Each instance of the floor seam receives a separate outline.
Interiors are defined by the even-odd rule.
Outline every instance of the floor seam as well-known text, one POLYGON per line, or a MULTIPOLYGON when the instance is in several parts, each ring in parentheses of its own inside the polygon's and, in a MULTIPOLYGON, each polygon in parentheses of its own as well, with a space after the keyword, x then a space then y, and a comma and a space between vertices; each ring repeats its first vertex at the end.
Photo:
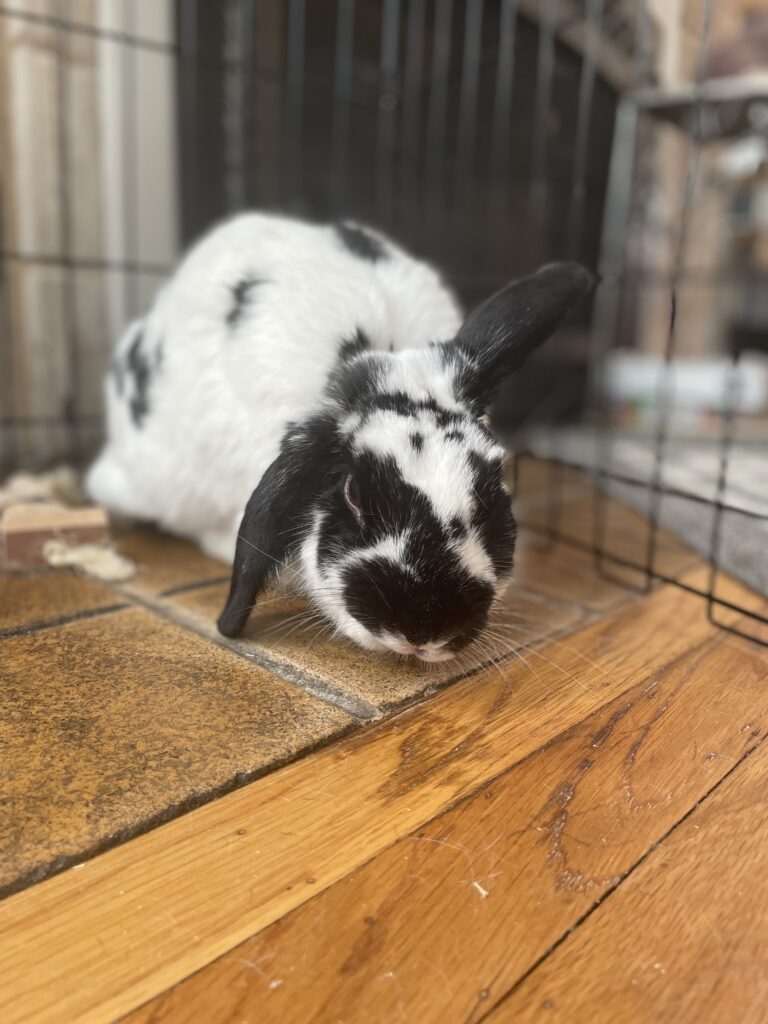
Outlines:
POLYGON ((501 1006, 565 943, 648 859, 692 814, 708 800, 713 793, 757 751, 761 748, 768 738, 768 732, 743 754, 733 766, 716 782, 660 837, 651 844, 648 848, 621 876, 613 885, 609 886, 593 904, 535 960, 504 994, 477 1019, 476 1024, 480 1024, 501 1006))
POLYGON ((122 602, 90 609, 85 609, 48 620, 42 620, 0 630, 0 640, 31 634, 66 625, 83 620, 113 613, 130 607, 129 602, 122 602))
POLYGON ((391 707, 380 710, 380 721, 388 721, 396 715, 414 708, 449 687, 472 678, 495 667, 500 668, 508 664, 522 650, 535 651, 549 643, 569 637, 587 628, 606 615, 582 612, 582 618, 574 622, 552 630, 529 644, 517 643, 515 647, 503 652, 496 657, 483 660, 476 666, 436 683, 432 688, 421 691, 413 697, 391 707))
MULTIPOLYGON (((248 941, 282 919, 295 913, 363 869, 379 857, 410 836, 415 835, 470 800, 480 792, 495 784, 503 777, 602 713, 608 705, 620 700, 629 691, 642 686, 656 675, 693 653, 714 644, 716 637, 709 637, 659 666, 636 682, 631 683, 623 693, 618 694, 513 763, 504 767, 466 793, 460 794, 409 832, 394 838, 352 868, 347 873, 327 887, 310 896, 262 928, 258 929, 242 941, 248 941)), ((727 778, 759 744, 757 744, 687 811, 685 815, 649 848, 629 871, 631 871, 667 838, 668 834, 702 803, 719 784, 727 778)), ((149 999, 138 1004, 123 1016, 127 1016, 161 996, 207 968, 210 964, 220 959, 242 943, 236 944, 149 999)), ((610 893, 606 893, 585 912, 556 943, 561 944, 568 936, 610 893)), ((391 727, 393 719, 401 714, 413 711, 414 703, 406 707, 398 708, 397 712, 376 723, 376 727, 391 727)), ((514 985, 494 1006, 489 1008, 488 1014, 513 992, 514 985)), ((543 961, 540 957, 526 973, 525 978, 543 961)), ((557 947, 555 943, 548 948, 547 955, 557 947)), ((476 1024, 480 1024, 486 1015, 478 1019, 476 1024)), ((524 977, 514 984, 521 983, 524 977)))
POLYGON ((323 749, 356 731, 360 726, 359 721, 353 720, 330 735, 310 744, 281 760, 271 762, 249 772, 239 772, 226 781, 204 792, 199 792, 185 799, 176 801, 133 825, 107 835, 99 842, 72 854, 61 854, 48 863, 16 877, 12 882, 0 886, 0 901, 50 879, 75 866, 89 861, 165 825, 170 824, 189 813, 202 808, 232 793, 259 781, 271 773, 319 752, 323 749))
POLYGON ((627 688, 547 740, 512 764, 502 769, 479 784, 471 791, 457 797, 437 814, 423 823, 419 828, 423 828, 436 818, 451 811, 480 791, 494 783, 505 774, 546 750, 603 712, 607 706, 622 699, 630 691, 642 686, 683 659, 715 643, 716 637, 708 637, 655 668, 638 680, 629 684, 627 688))
POLYGON ((231 571, 229 574, 216 577, 210 579, 197 581, 189 583, 177 585, 161 591, 158 596, 163 597, 173 596, 208 587, 231 582, 231 571))
POLYGON ((637 599, 637 595, 633 594, 628 590, 624 597, 604 610, 596 608, 565 598, 561 598, 546 594, 526 585, 518 585, 513 581, 510 588, 511 592, 526 597, 535 602, 548 605, 584 615, 595 614, 607 614, 624 607, 632 601, 637 599))

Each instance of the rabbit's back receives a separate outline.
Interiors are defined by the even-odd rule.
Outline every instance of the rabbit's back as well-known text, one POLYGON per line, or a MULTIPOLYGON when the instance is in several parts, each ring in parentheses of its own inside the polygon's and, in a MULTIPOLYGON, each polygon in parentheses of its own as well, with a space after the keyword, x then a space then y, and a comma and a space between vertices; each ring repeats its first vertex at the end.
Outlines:
POLYGON ((277 216, 246 213, 216 228, 193 248, 158 295, 149 314, 129 327, 116 348, 106 385, 108 442, 88 477, 92 497, 118 512, 145 518, 198 541, 215 554, 228 557, 244 503, 275 456, 288 422, 303 418, 321 399, 327 375, 339 359, 363 346, 385 350, 420 346, 453 336, 461 319, 455 302, 431 266, 415 260, 383 236, 353 224, 317 226, 277 216))

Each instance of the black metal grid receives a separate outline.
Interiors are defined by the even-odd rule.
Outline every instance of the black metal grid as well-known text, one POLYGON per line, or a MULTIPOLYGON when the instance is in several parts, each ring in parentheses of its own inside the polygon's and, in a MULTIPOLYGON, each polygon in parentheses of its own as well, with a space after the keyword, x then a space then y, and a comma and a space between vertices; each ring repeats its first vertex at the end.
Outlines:
MULTIPOLYGON (((136 309, 141 278, 161 280, 171 267, 140 255, 136 161, 127 169, 124 185, 126 253, 120 259, 74 256, 71 246, 70 199, 72 187, 66 125, 71 102, 65 69, 72 40, 80 35, 125 48, 123 131, 128 134, 136 116, 136 54, 143 50, 172 62, 176 70, 182 228, 186 242, 219 216, 251 205, 277 206, 323 218, 351 214, 375 221, 441 265, 468 302, 531 263, 554 258, 577 258, 598 269, 610 294, 594 312, 587 402, 601 424, 598 460, 586 466, 552 458, 545 540, 587 548, 599 573, 645 590, 662 581, 702 596, 710 619, 726 630, 766 643, 758 633, 718 618, 718 611, 738 612, 750 622, 765 627, 768 616, 717 596, 723 514, 768 519, 724 502, 734 427, 734 403, 728 402, 721 418, 719 474, 715 501, 665 484, 663 474, 673 396, 667 387, 659 392, 651 480, 630 476, 612 466, 610 424, 601 386, 605 354, 616 339, 611 329, 628 275, 619 211, 602 208, 609 174, 604 150, 613 135, 614 93, 599 72, 600 41, 621 16, 621 0, 542 0, 537 23, 516 0, 330 0, 326 3, 286 0, 282 7, 283 52, 272 62, 257 47, 261 9, 255 0, 176 0, 176 41, 166 43, 137 33, 133 4, 125 31, 72 21, 66 0, 57 0, 55 16, 0 3, 0 17, 45 26, 55 33, 58 70, 56 143, 61 170, 59 204, 61 252, 0 251, 0 283, 13 264, 54 267, 64 272, 62 315, 72 371, 69 398, 60 416, 19 419, 12 411, 0 417, 7 468, 18 462, 13 443, 18 430, 32 426, 68 433, 72 458, 86 457, 82 432, 98 433, 99 420, 79 414, 80 362, 75 274, 84 271, 120 277, 128 309, 136 309), (713 510, 708 586, 696 587, 665 575, 657 565, 660 501, 668 495, 707 505, 713 510), (646 557, 634 563, 611 552, 606 497, 611 483, 630 485, 647 496, 646 557), (563 473, 571 467, 588 471, 595 481, 594 528, 591 544, 569 535, 562 523, 563 473), (275 90, 279 100, 278 138, 264 137, 254 113, 260 90, 275 90), (271 185, 258 179, 265 145, 279 150, 278 173, 271 185), (582 23, 585 40, 579 57, 559 41, 565 28, 582 23), (471 269, 488 246, 494 251, 477 277, 471 269), (554 136, 548 125, 558 113, 569 128, 554 136), (503 235, 513 229, 522 242, 506 244, 503 235), (318 136, 328 141, 318 159, 318 136), (467 228, 478 218, 482 231, 467 228), (363 149, 372 155, 361 167, 363 149)), ((690 138, 682 216, 673 270, 633 267, 648 285, 668 291, 670 314, 664 361, 668 371, 677 356, 677 308, 680 285, 701 273, 686 259, 689 216, 695 200, 707 100, 704 95, 711 2, 707 0, 703 22, 692 118, 685 126, 690 138)), ((616 34, 632 69, 617 114, 612 176, 634 176, 621 144, 637 132, 644 108, 637 98, 653 78, 653 27, 645 0, 637 0, 635 24, 616 34)))
MULTIPOLYGON (((720 556, 724 514, 768 524, 768 516, 724 501, 737 414, 734 384, 742 350, 732 346, 729 382, 720 417, 718 471, 715 497, 712 501, 697 493, 666 484, 663 478, 674 398, 669 375, 677 356, 679 291, 682 283, 701 276, 710 287, 718 287, 717 277, 688 266, 689 225, 699 185, 699 166, 705 139, 702 121, 714 99, 705 91, 712 0, 704 4, 696 72, 689 115, 681 125, 689 136, 683 200, 672 271, 668 278, 669 320, 664 352, 664 370, 657 397, 653 435, 653 467, 650 479, 629 475, 612 465, 612 433, 602 372, 608 347, 616 341, 610 329, 616 322, 620 288, 627 281, 625 219, 609 221, 606 231, 619 240, 617 245, 604 244, 601 267, 603 282, 615 290, 603 303, 609 307, 607 321, 597 310, 592 335, 593 402, 598 427, 595 463, 579 464, 549 455, 550 479, 546 527, 528 522, 528 528, 543 535, 545 543, 565 542, 591 554, 597 572, 616 583, 646 593, 657 583, 667 583, 705 599, 708 620, 728 632, 768 647, 768 615, 718 595, 718 584, 721 577, 720 556), (707 557, 708 567, 706 586, 698 586, 664 573, 658 566, 661 502, 664 497, 677 498, 712 510, 712 521, 707 557), (644 558, 632 560, 611 551, 608 521, 611 483, 632 487, 645 495, 646 530, 644 558), (570 535, 562 525, 564 471, 569 469, 590 472, 594 482, 592 542, 570 535), (738 621, 722 621, 717 612, 738 613, 738 621)), ((635 152, 630 140, 638 131, 638 120, 647 107, 647 98, 640 89, 623 100, 617 115, 618 123, 612 175, 625 182, 625 194, 629 196, 635 167, 626 154, 635 152)), ((635 76, 639 86, 643 53, 645 5, 640 5, 636 39, 637 57, 635 76)))

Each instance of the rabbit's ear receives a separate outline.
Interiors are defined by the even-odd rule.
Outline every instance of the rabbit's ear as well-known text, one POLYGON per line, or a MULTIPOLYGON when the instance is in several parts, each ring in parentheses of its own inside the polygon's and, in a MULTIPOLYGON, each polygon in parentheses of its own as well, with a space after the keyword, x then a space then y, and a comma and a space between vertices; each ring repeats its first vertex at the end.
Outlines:
POLYGON ((241 633, 259 595, 285 564, 287 556, 299 545, 311 523, 313 500, 328 480, 336 437, 336 423, 327 417, 316 416, 299 427, 293 426, 283 440, 280 453, 265 472, 248 502, 238 532, 230 591, 224 608, 218 620, 218 627, 223 636, 234 637, 241 633))
POLYGON ((596 280, 584 267, 575 263, 554 263, 541 268, 537 273, 512 283, 489 298, 469 314, 454 340, 446 345, 448 355, 458 352, 461 357, 458 391, 479 412, 489 407, 504 380, 520 368, 532 351, 548 338, 566 317, 594 288, 596 280))

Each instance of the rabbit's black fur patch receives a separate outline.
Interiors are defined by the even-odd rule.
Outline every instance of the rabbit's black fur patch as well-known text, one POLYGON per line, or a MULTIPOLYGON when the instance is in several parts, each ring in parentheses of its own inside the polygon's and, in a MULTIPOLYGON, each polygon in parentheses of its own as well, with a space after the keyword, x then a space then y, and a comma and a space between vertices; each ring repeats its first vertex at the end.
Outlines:
POLYGON ((233 332, 242 321, 247 307, 257 286, 264 282, 253 276, 248 276, 235 283, 231 288, 232 303, 226 317, 227 326, 233 332))
POLYGON ((358 327, 353 337, 342 342, 339 347, 339 355, 338 357, 340 362, 347 362, 364 352, 371 350, 372 346, 370 339, 362 329, 358 327))
POLYGON ((357 225, 339 222, 334 227, 341 242, 349 252, 358 257, 372 262, 376 262, 387 257, 387 252, 382 242, 369 232, 357 225))
POLYGON ((143 328, 139 328, 128 350, 126 362, 126 371, 133 379, 133 391, 130 401, 130 409, 134 424, 140 428, 150 410, 149 401, 149 388, 151 380, 152 370, 151 360, 143 350, 144 336, 143 328))

